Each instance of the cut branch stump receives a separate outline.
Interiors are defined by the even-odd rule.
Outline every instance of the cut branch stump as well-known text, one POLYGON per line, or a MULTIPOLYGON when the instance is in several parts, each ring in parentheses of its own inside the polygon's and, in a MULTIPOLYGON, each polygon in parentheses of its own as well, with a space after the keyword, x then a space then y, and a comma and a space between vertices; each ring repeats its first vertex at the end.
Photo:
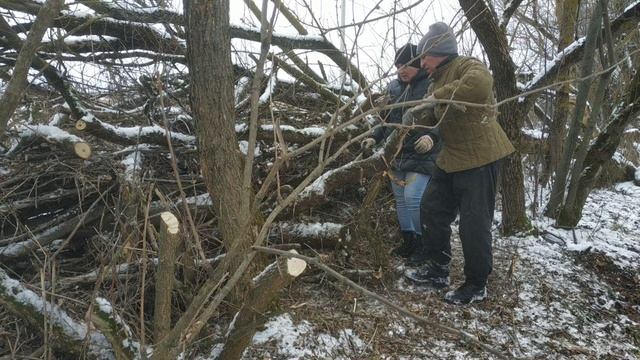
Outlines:
POLYGON ((160 234, 158 239, 159 245, 159 262, 156 274, 155 299, 154 316, 154 336, 157 343, 169 332, 171 324, 171 303, 174 280, 175 263, 177 250, 181 241, 180 232, 180 225, 178 220, 171 212, 162 212, 161 217, 160 234))
MULTIPOLYGON (((307 263, 303 260, 295 258, 279 258, 277 261, 266 267, 264 271, 255 277, 246 301, 236 315, 229 327, 227 339, 222 352, 219 358, 227 360, 232 359, 240 359, 246 347, 248 346, 256 331, 256 326, 260 324, 264 319, 264 314, 275 300, 282 289, 287 286, 306 269, 307 263)), ((290 250, 290 252, 298 254, 295 250, 290 250)))

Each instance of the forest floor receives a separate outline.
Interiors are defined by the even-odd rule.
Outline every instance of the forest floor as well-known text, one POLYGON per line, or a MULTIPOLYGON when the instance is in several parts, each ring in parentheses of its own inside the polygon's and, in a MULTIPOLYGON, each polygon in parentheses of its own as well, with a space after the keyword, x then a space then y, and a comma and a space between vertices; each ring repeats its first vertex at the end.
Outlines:
MULTIPOLYGON (((394 258, 390 259, 393 273, 381 277, 384 281, 372 276, 361 278, 359 283, 422 316, 473 334, 482 342, 509 356, 537 359, 640 359, 640 188, 629 182, 592 193, 585 208, 583 218, 575 232, 553 228, 550 220, 542 217, 535 219, 537 234, 517 237, 501 237, 495 228, 494 253, 494 269, 488 284, 489 298, 483 302, 465 306, 455 306, 444 303, 441 298, 447 290, 435 291, 417 286, 404 279, 402 261, 394 258)), ((278 310, 272 313, 256 335, 244 355, 244 359, 491 359, 495 357, 454 337, 418 324, 373 300, 362 297, 354 291, 329 279, 318 270, 310 269, 310 274, 295 283, 282 298, 278 310)), ((451 280, 454 285, 463 281, 460 242, 454 225, 453 245, 454 251, 451 280)), ((354 251, 352 262, 360 269, 367 264, 367 244, 359 244, 363 247, 354 251)), ((208 354, 198 359, 213 359, 220 350, 220 343, 201 351, 208 354)), ((387 194, 382 217, 393 218, 392 202, 387 194)), ((389 250, 393 245, 392 240, 387 240, 389 250)))

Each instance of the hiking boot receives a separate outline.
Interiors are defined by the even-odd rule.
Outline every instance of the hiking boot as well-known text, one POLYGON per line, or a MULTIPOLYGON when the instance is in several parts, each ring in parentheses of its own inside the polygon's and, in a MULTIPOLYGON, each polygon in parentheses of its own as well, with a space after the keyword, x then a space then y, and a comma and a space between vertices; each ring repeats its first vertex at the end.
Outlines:
POLYGON ((439 264, 433 261, 427 261, 426 263, 416 269, 412 269, 405 271, 405 276, 409 279, 418 283, 430 286, 439 289, 449 286, 449 268, 448 264, 439 264))
POLYGON ((471 284, 466 282, 456 289, 448 292, 445 294, 444 299, 447 303, 458 305, 469 304, 475 302, 479 302, 487 298, 487 293, 486 286, 480 286, 471 284))
POLYGON ((401 245, 395 248, 392 252, 393 254, 401 257, 406 259, 410 257, 414 252, 417 246, 416 234, 411 231, 402 231, 403 241, 401 245))
POLYGON ((416 234, 416 240, 414 250, 412 254, 408 257, 405 263, 406 267, 417 267, 425 263, 429 259, 428 254, 423 242, 422 236, 416 234))

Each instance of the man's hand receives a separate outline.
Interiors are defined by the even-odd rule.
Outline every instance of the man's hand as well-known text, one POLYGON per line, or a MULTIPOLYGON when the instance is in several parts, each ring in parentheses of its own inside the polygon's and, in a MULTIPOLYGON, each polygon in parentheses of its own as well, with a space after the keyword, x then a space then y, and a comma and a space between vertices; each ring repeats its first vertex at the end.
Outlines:
POLYGON ((363 150, 367 150, 374 146, 376 144, 376 140, 372 138, 365 138, 361 143, 361 149, 363 150))
POLYGON ((414 142, 414 147, 417 153, 422 154, 423 154, 431 150, 434 144, 433 139, 428 135, 424 135, 414 142))

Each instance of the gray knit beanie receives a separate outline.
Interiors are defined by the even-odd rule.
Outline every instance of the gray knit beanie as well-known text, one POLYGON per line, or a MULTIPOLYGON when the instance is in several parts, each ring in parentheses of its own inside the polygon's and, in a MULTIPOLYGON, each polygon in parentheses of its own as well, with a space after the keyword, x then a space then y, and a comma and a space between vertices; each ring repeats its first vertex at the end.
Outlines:
POLYGON ((429 31, 425 34, 418 44, 417 48, 420 54, 425 55, 440 56, 457 55, 457 44, 455 36, 451 28, 446 23, 438 22, 429 27, 429 31))

